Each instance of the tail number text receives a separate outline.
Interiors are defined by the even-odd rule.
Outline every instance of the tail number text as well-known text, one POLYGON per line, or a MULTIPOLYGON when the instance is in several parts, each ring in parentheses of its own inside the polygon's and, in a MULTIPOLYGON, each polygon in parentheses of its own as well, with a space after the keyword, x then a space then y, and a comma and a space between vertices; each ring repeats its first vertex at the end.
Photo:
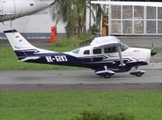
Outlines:
POLYGON ((59 55, 57 56, 47 56, 46 58, 47 62, 55 62, 53 61, 60 62, 64 62, 68 61, 67 57, 64 55, 59 55))

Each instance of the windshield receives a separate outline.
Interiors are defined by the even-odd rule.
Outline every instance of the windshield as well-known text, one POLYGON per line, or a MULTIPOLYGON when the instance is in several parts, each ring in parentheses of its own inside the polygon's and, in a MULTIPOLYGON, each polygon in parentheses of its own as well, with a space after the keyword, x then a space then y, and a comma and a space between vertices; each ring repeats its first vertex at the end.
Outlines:
POLYGON ((121 51, 124 51, 130 47, 122 43, 121 46, 121 51))

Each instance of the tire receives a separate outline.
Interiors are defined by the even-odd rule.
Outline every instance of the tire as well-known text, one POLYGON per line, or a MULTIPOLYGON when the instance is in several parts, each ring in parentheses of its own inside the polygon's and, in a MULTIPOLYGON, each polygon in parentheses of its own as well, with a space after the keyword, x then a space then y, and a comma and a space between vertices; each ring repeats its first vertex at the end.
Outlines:
POLYGON ((142 75, 142 73, 137 73, 136 75, 137 77, 141 77, 142 75))
POLYGON ((109 74, 106 74, 105 73, 104 78, 109 78, 113 75, 109 74))

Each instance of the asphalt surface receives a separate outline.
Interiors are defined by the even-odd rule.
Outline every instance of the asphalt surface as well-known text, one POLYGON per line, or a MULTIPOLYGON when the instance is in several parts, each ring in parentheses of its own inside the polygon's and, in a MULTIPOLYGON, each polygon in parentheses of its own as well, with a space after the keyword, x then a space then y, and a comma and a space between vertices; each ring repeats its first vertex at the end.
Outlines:
POLYGON ((95 74, 92 70, 86 69, 82 69, 84 70, 67 70, 69 71, 61 70, 22 70, 0 71, 0 82, 1 84, 0 91, 32 91, 45 90, 49 91, 68 90, 80 90, 99 91, 120 90, 162 90, 162 70, 151 70, 145 69, 146 73, 141 77, 131 76, 128 72, 124 73, 115 74, 115 75, 108 79, 95 75, 95 74))
MULTIPOLYGON (((63 70, 45 70, 47 71, 41 70, 16 70, 18 71, 12 70, 11 71, 5 70, 6 71, 1 70, 0 73, 0 92, 25 91, 31 91, 29 92, 38 91, 64 91, 68 90, 91 91, 110 91, 117 90, 121 91, 122 90, 126 91, 133 90, 162 90, 162 63, 161 65, 162 59, 162 39, 160 38, 148 37, 150 38, 139 37, 133 38, 129 37, 125 38, 126 37, 120 37, 120 40, 124 43, 130 46, 143 47, 143 46, 152 48, 151 47, 153 41, 154 47, 157 47, 160 51, 160 53, 155 56, 154 59, 154 64, 145 67, 141 67, 147 72, 141 77, 137 77, 129 75, 129 73, 124 73, 116 74, 109 79, 106 79, 95 75, 94 71, 88 70, 90 69, 72 70, 65 71, 63 70)), ((30 39, 29 42, 38 47, 45 48, 53 45, 50 42, 49 44, 47 39, 36 40, 30 39)), ((0 40, 0 46, 10 46, 7 40, 0 40)))

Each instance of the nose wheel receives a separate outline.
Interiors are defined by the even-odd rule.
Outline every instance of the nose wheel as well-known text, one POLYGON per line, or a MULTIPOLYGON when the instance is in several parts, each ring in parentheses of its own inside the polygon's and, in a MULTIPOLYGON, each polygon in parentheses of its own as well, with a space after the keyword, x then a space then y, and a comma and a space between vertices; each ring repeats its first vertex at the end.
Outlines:
POLYGON ((130 74, 135 76, 140 77, 146 72, 142 70, 138 70, 134 72, 131 72, 130 74))

